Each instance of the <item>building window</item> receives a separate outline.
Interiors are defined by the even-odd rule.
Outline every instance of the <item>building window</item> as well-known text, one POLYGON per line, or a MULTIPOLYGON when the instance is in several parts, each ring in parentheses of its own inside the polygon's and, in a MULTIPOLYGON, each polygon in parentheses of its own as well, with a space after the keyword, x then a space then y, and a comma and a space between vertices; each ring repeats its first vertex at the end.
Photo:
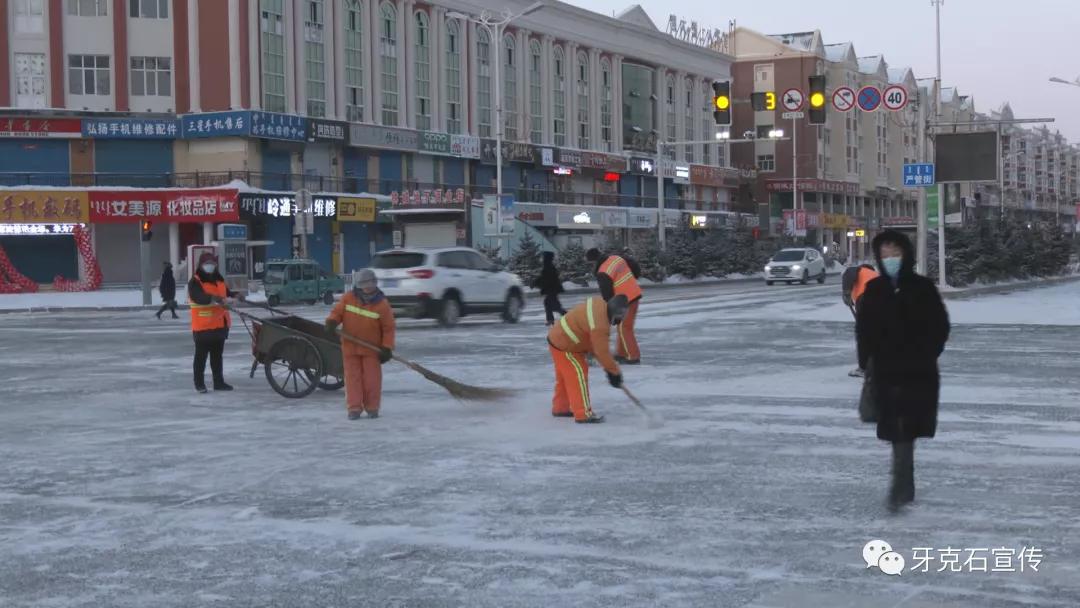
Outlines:
POLYGON ((462 131, 462 98, 461 75, 461 39, 459 21, 452 19, 447 21, 446 26, 447 35, 446 40, 447 65, 446 69, 447 89, 447 115, 446 128, 448 133, 459 135, 462 131))
POLYGON ((39 33, 43 32, 43 5, 45 0, 14 0, 15 31, 19 33, 39 33))
POLYGON ((380 16, 380 55, 381 61, 382 125, 398 125, 399 109, 397 44, 396 21, 396 9, 392 4, 385 2, 381 5, 380 16))
POLYGON ((612 125, 613 121, 612 112, 613 95, 612 74, 611 64, 606 58, 601 61, 601 103, 600 107, 601 113, 601 138, 604 150, 609 152, 613 150, 612 125))
POLYGON ((535 144, 543 144, 543 126, 542 103, 543 90, 542 75, 542 65, 543 61, 541 44, 536 40, 531 40, 530 46, 529 82, 530 88, 529 98, 530 114, 530 141, 535 144))
POLYGON ((430 130, 432 122, 431 67, 430 46, 430 31, 427 13, 420 11, 415 14, 415 51, 416 105, 415 128, 421 130, 430 130))
POLYGON ((167 97, 171 96, 171 58, 165 57, 130 57, 131 75, 131 96, 160 96, 167 97))
POLYGON ((358 0, 345 0, 344 39, 345 82, 346 102, 346 119, 351 122, 364 122, 364 74, 363 69, 364 41, 363 34, 364 12, 362 3, 358 0))
POLYGON ((775 172, 775 160, 773 154, 757 155, 757 169, 762 172, 775 172))
POLYGON ((73 95, 99 95, 106 96, 111 94, 110 79, 110 57, 106 55, 69 55, 69 93, 73 95))
POLYGON ((517 124, 518 110, 518 101, 516 80, 517 70, 517 63, 516 46, 514 36, 507 34, 503 40, 503 49, 504 61, 502 66, 503 88, 503 138, 514 142, 519 139, 517 124))
POLYGON ((108 16, 107 8, 110 0, 67 0, 67 11, 68 15, 73 16, 91 17, 108 16))
POLYGON ((577 57, 576 81, 577 91, 577 148, 584 150, 590 149, 590 140, 589 133, 591 126, 589 107, 589 63, 587 55, 583 52, 578 52, 577 57))
POLYGON ((491 56, 491 40, 486 28, 478 28, 477 48, 478 70, 478 97, 477 101, 478 115, 478 133, 480 137, 492 137, 492 79, 491 56))
POLYGON ((260 24, 261 32, 263 107, 267 111, 286 112, 285 79, 285 57, 283 0, 261 0, 261 17, 260 24))
POLYGON ((47 108, 46 97, 46 86, 47 82, 45 53, 14 53, 14 62, 16 85, 16 107, 23 108, 47 108))
POLYGON ((305 56, 307 115, 315 117, 324 117, 326 113, 326 87, 325 62, 324 25, 325 21, 323 0, 308 0, 305 24, 305 56))
MULTIPOLYGON (((695 137, 694 102, 693 104, 694 90, 694 82, 687 78, 684 82, 685 93, 684 128, 685 141, 695 141, 695 137)), ((695 162, 694 146, 688 144, 685 148, 685 156, 686 162, 691 163, 695 162)))
POLYGON ((130 18, 168 19, 169 15, 168 6, 170 0, 129 0, 130 4, 130 18))
POLYGON ((566 73, 565 57, 562 48, 557 46, 554 50, 553 97, 553 120, 554 146, 566 147, 566 73))
MULTIPOLYGON (((676 98, 675 81, 674 76, 668 75, 665 84, 666 132, 667 141, 672 142, 677 140, 676 98)), ((666 154, 670 160, 675 160, 675 151, 673 146, 666 146, 666 154)))

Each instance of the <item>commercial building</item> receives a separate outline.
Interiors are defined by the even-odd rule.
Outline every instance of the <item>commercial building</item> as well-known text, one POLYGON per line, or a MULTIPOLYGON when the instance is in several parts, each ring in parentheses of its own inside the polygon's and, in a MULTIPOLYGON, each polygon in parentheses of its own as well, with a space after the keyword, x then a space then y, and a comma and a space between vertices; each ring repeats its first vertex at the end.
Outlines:
MULTIPOLYGON (((471 242, 470 202, 495 192, 497 122, 501 106, 503 189, 518 201, 543 204, 638 207, 656 204, 656 171, 662 172, 668 207, 706 213, 729 210, 739 185, 739 173, 727 171, 729 152, 722 144, 679 146, 658 164, 655 141, 710 140, 714 134, 711 82, 731 79, 731 58, 698 41, 687 41, 660 31, 639 6, 612 17, 552 1, 495 32, 474 22, 481 13, 521 13, 528 2, 373 0, 12 0, 0 16, 0 49, 8 59, 0 69, 0 107, 6 107, 0 127, 0 185, 67 187, 109 186, 203 188, 242 182, 241 222, 250 224, 252 238, 271 241, 267 256, 290 256, 299 239, 324 266, 345 270, 368 263, 371 252, 400 243, 471 242), (386 195, 393 210, 376 214, 386 221, 345 223, 318 211, 318 201, 330 193, 386 195), (298 222, 295 211, 307 204, 314 221, 298 222)), ((173 257, 189 242, 211 237, 210 227, 181 223, 166 232, 173 257)), ((137 235, 95 240, 127 247, 137 235)), ((106 273, 108 281, 130 279, 126 271, 106 273)), ((94 225, 94 232, 118 230, 94 225)))

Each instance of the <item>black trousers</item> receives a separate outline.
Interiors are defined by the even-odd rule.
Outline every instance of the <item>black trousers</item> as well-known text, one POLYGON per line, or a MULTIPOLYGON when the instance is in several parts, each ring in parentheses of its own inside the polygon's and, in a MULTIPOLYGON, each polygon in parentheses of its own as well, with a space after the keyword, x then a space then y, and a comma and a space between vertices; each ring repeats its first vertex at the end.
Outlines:
POLYGON ((209 357, 214 386, 224 384, 223 369, 223 353, 226 339, 217 340, 209 340, 203 339, 195 341, 195 351, 193 363, 194 383, 196 387, 205 387, 204 375, 207 359, 209 357))
POLYGON ((914 441, 907 442, 893 442, 892 485, 890 491, 890 500, 895 504, 901 504, 910 502, 914 500, 915 488, 913 475, 914 441))
POLYGON ((558 294, 547 294, 544 298, 544 304, 546 320, 547 324, 550 325, 554 323, 554 313, 557 312, 561 315, 565 315, 566 311, 561 304, 558 294))
POLYGON ((177 309, 177 304, 174 298, 169 300, 165 300, 155 315, 159 317, 167 310, 171 311, 173 318, 178 318, 176 313, 177 309))

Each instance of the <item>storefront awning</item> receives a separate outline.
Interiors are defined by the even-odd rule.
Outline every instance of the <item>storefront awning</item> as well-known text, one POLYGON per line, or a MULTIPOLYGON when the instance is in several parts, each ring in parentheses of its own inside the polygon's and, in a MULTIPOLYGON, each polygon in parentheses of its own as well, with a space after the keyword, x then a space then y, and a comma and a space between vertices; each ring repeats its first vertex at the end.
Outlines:
POLYGON ((429 208, 407 209, 400 208, 394 209, 380 210, 379 213, 385 215, 420 215, 443 214, 463 214, 466 212, 462 209, 446 208, 429 208))

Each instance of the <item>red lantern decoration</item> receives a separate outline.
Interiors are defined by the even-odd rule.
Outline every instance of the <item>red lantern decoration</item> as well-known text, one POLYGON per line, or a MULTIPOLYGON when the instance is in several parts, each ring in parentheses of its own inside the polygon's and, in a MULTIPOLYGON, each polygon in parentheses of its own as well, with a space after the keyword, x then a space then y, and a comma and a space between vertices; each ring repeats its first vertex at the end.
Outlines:
POLYGON ((90 232, 81 226, 75 226, 73 233, 86 280, 82 281, 70 280, 58 275, 54 278, 53 286, 56 291, 65 292, 80 292, 95 291, 100 289, 103 279, 101 269, 93 250, 90 232))

